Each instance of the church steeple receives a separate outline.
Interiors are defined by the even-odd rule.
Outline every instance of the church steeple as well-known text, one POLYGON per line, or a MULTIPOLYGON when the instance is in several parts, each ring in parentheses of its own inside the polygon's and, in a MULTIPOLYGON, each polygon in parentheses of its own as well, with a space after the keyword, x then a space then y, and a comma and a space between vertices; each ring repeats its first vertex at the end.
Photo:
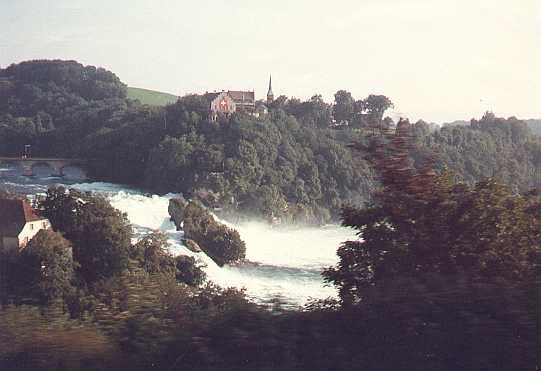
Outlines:
POLYGON ((269 82, 269 86, 267 96, 267 104, 269 104, 273 102, 274 100, 274 95, 272 89, 272 75, 270 75, 269 82))

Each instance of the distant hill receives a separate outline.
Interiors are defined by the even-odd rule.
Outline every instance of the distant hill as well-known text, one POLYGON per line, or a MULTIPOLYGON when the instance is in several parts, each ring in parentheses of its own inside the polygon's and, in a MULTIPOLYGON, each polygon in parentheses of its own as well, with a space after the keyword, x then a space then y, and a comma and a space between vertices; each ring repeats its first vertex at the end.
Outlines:
POLYGON ((146 89, 131 87, 127 87, 127 95, 129 99, 137 99, 143 104, 155 106, 164 106, 168 104, 174 103, 177 101, 178 97, 174 95, 165 93, 146 89))
MULTIPOLYGON (((527 124, 528 128, 532 131, 532 133, 538 136, 541 136, 541 119, 526 119, 528 120, 522 120, 527 124)), ((445 123, 441 126, 468 126, 470 125, 470 121, 462 120, 458 120, 453 122, 445 123)))

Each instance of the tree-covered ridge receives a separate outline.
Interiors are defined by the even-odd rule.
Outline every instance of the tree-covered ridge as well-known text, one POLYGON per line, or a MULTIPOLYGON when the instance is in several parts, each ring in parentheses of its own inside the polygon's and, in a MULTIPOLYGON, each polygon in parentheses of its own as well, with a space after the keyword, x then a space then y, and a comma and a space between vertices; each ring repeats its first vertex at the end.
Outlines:
POLYGON ((487 113, 479 120, 472 120, 468 126, 447 126, 435 131, 430 131, 427 124, 420 122, 414 125, 414 132, 418 146, 414 157, 418 159, 429 156, 435 157, 439 169, 446 167, 454 173, 458 179, 471 184, 486 178, 494 178, 509 186, 516 191, 526 191, 532 188, 541 186, 541 140, 530 131, 526 123, 512 117, 507 119, 497 118, 491 113, 487 113))
MULTIPOLYGON (((19 156, 25 143, 32 145, 32 155, 92 158, 91 175, 98 179, 144 187, 154 192, 175 192, 202 199, 208 206, 220 207, 226 211, 269 218, 278 217, 309 222, 324 222, 338 219, 340 206, 345 203, 360 203, 370 200, 377 187, 371 166, 359 155, 351 153, 348 145, 356 141, 368 143, 385 130, 394 130, 394 122, 383 114, 393 104, 387 97, 377 94, 359 100, 344 90, 338 91, 332 104, 315 95, 307 101, 280 96, 270 106, 269 115, 257 118, 241 113, 212 122, 208 119, 209 101, 204 95, 188 95, 165 107, 151 107, 126 98, 126 88, 114 74, 105 70, 68 61, 32 61, 10 66, 0 71, 0 154, 19 156)), ((414 125, 417 146, 410 154, 418 162, 435 155, 438 169, 447 167, 460 179, 470 183, 494 176, 517 190, 523 191, 539 184, 540 139, 532 135, 524 123, 512 118, 506 120, 487 115, 467 126, 432 127, 421 121, 414 125)))
POLYGON ((77 152, 77 146, 85 135, 95 130, 116 113, 124 112, 127 108, 126 87, 112 72, 91 66, 84 66, 74 61, 46 60, 38 60, 19 63, 0 70, 0 147, 3 155, 20 155, 22 145, 30 144, 35 152, 42 155, 71 155, 77 152))
MULTIPOLYGON (((93 66, 84 66, 76 61, 46 60, 36 60, 13 64, 0 71, 0 77, 11 82, 17 96, 25 100, 36 100, 35 106, 28 107, 28 102, 22 101, 22 108, 16 105, 7 108, 13 109, 23 108, 22 112, 29 112, 28 108, 40 110, 48 108, 44 97, 40 97, 41 93, 45 93, 46 98, 51 98, 51 94, 57 93, 59 99, 62 94, 72 94, 87 101, 100 100, 112 98, 126 98, 126 87, 115 74, 103 68, 97 68, 93 66), (40 107, 39 103, 45 104, 40 107)), ((10 101, 10 105, 16 102, 10 101)))

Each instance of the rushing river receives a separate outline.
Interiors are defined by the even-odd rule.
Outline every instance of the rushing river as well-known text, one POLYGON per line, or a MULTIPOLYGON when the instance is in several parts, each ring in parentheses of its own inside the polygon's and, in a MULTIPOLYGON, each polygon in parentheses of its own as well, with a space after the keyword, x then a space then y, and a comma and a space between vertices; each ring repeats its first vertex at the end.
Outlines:
POLYGON ((116 184, 96 182, 81 182, 76 172, 68 172, 68 177, 63 179, 40 176, 33 178, 26 178, 19 175, 11 169, 0 167, 0 188, 16 191, 30 195, 45 192, 50 185, 58 183, 81 190, 95 192, 105 195, 114 207, 126 213, 134 229, 134 240, 158 228, 168 236, 171 253, 194 256, 204 264, 208 279, 223 287, 245 288, 247 296, 258 302, 267 302, 277 298, 291 305, 302 305, 312 298, 319 299, 336 296, 335 288, 324 285, 321 272, 324 268, 337 263, 336 249, 343 241, 356 238, 352 230, 333 225, 320 228, 273 228, 266 224, 255 222, 233 224, 223 221, 238 230, 247 247, 246 256, 248 262, 239 265, 219 267, 205 253, 193 253, 181 244, 182 232, 178 232, 169 218, 167 209, 169 200, 174 194, 162 196, 146 194, 139 190, 116 184))

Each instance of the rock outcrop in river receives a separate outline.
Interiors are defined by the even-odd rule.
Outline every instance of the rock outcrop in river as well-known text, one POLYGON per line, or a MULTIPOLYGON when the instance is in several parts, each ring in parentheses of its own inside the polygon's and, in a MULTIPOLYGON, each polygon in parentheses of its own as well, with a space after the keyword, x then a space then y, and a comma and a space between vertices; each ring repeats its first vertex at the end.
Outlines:
POLYGON ((184 219, 184 211, 188 204, 188 203, 182 196, 177 198, 173 198, 169 200, 168 212, 177 229, 178 230, 182 230, 182 223, 184 219))
POLYGON ((209 211, 205 209, 203 205, 196 201, 187 201, 183 199, 179 198, 170 200, 168 210, 172 220, 178 229, 183 229, 185 240, 192 240, 196 244, 190 243, 190 244, 198 247, 202 250, 220 266, 229 263, 242 261, 245 257, 246 249, 244 241, 242 241, 238 232, 216 221, 209 211))

